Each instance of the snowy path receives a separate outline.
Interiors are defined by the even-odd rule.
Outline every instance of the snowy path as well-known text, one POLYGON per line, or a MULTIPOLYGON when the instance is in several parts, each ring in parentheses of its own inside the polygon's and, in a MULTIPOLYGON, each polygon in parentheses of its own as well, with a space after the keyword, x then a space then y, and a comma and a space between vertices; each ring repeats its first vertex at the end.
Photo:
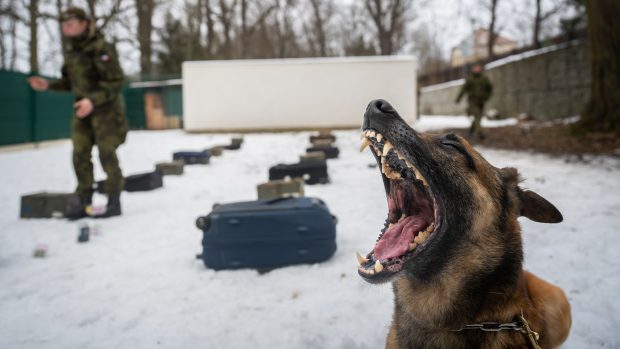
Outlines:
MULTIPOLYGON (((165 176, 164 188, 152 192, 123 194, 124 216, 101 222, 102 236, 94 236, 88 244, 76 244, 77 223, 55 220, 19 220, 19 195, 39 191, 71 191, 75 184, 70 165, 70 143, 34 149, 0 153, 1 174, 0 213, 0 348, 382 348, 392 312, 392 295, 390 285, 372 286, 357 277, 354 253, 370 250, 387 211, 381 180, 369 153, 358 154, 359 131, 336 131, 341 158, 328 161, 332 184, 306 187, 307 195, 323 198, 339 220, 337 228, 338 252, 326 263, 282 268, 263 275, 250 270, 216 272, 207 269, 193 257, 200 252, 201 232, 193 225, 196 217, 208 212, 213 203, 255 199, 255 185, 266 180, 268 166, 280 162, 294 162, 305 149, 309 133, 247 134, 241 151, 227 152, 207 166, 187 166, 183 177, 165 176), (44 259, 32 259, 32 250, 37 243, 49 244, 49 256, 44 259)), ((544 225, 522 220, 525 240, 526 267, 546 279, 563 287, 573 306, 573 330, 564 348, 620 348, 620 290, 620 165, 608 159, 599 159, 589 164, 574 164, 540 155, 483 149, 482 153, 495 166, 516 166, 527 180, 524 185, 544 195, 562 211, 566 221, 557 225, 544 225)), ((229 141, 229 135, 189 135, 179 131, 132 132, 119 154, 125 175, 150 170, 155 162, 169 159, 174 150, 199 149, 229 141)), ((467 120, 451 118, 424 118, 418 128, 457 126, 467 120)), ((97 178, 104 178, 97 160, 97 178)))

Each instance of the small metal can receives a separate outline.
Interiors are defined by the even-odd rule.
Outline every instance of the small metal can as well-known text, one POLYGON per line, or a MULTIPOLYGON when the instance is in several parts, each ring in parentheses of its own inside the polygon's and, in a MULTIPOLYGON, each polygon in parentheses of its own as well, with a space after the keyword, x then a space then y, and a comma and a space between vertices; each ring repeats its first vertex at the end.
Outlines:
POLYGON ((82 243, 84 242, 88 242, 90 237, 90 226, 86 223, 82 223, 81 225, 80 223, 79 229, 78 242, 82 243))
POLYGON ((38 258, 45 258, 47 254, 47 249, 48 249, 47 245, 43 244, 37 244, 35 247, 33 254, 33 257, 38 258))

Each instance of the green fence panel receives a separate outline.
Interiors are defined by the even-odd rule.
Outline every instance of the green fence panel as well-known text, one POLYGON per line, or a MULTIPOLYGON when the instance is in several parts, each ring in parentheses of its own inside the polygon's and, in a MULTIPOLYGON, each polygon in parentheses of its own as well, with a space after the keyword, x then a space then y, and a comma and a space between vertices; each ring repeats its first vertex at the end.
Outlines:
POLYGON ((123 92, 126 106, 126 116, 128 120, 129 126, 132 129, 142 129, 146 128, 146 116, 144 108, 144 90, 139 88, 125 88, 123 92))
POLYGON ((171 116, 183 116, 183 107, 182 86, 167 86, 162 89, 163 98, 162 97, 165 110, 165 114, 171 116))
POLYGON ((74 95, 68 92, 41 92, 35 93, 35 126, 33 138, 34 141, 39 141, 56 139, 69 138, 71 130, 71 120, 73 113, 73 109, 74 95))
POLYGON ((32 123, 30 116, 32 106, 30 102, 31 95, 31 91, 26 82, 27 75, 13 72, 0 71, 0 145, 6 145, 27 142, 31 141, 32 123))
MULTIPOLYGON (((51 91, 41 92, 34 92, 27 83, 28 74, 0 70, 0 145, 6 145, 37 141, 66 138, 70 136, 74 97, 72 93, 51 91)), ((144 89, 125 86, 123 92, 126 105, 126 115, 131 129, 144 129, 146 125, 146 117, 144 107, 144 89)), ((171 92, 166 105, 170 105, 171 114, 182 115, 182 97, 180 87, 171 92)))

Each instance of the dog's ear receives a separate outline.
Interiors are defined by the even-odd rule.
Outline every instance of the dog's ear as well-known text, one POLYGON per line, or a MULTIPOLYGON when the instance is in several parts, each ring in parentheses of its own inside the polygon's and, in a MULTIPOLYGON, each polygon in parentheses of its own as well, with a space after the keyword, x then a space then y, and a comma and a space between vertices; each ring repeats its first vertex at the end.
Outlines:
POLYGON ((535 192, 518 188, 517 191, 520 202, 520 215, 528 218, 533 221, 543 223, 558 223, 563 220, 563 216, 555 206, 535 192))
POLYGON ((509 187, 516 187, 518 198, 520 202, 520 215, 529 218, 530 220, 542 223, 560 223, 563 219, 562 215, 556 207, 548 201, 533 191, 525 190, 521 189, 518 185, 521 180, 517 170, 514 168, 507 167, 500 170, 500 174, 505 184, 509 187))

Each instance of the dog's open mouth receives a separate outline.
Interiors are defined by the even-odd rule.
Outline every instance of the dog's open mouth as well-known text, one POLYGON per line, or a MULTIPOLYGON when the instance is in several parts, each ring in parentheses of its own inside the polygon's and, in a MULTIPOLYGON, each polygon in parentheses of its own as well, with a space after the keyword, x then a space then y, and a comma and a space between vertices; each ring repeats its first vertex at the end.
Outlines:
POLYGON ((420 172, 404 154, 382 135, 373 130, 364 130, 362 134, 362 145, 360 151, 370 146, 380 168, 386 191, 388 206, 388 217, 372 251, 365 256, 357 254, 359 274, 369 282, 383 282, 388 280, 397 273, 401 271, 405 263, 413 259, 429 243, 437 229, 439 216, 436 202, 427 181, 420 172))

